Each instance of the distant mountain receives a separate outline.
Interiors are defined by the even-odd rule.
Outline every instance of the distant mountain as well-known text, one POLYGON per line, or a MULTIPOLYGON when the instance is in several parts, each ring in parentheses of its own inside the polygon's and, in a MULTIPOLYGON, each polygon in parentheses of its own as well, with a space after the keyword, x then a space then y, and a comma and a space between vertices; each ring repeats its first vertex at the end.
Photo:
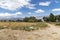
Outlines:
POLYGON ((1 17, 0 20, 17 20, 18 19, 23 20, 23 18, 18 18, 14 17, 8 18, 1 17))
MULTIPOLYGON (((17 19, 22 20, 25 18, 19 17, 0 17, 0 20, 19 20, 17 19)), ((44 17, 42 16, 37 16, 36 19, 42 19, 44 17)))

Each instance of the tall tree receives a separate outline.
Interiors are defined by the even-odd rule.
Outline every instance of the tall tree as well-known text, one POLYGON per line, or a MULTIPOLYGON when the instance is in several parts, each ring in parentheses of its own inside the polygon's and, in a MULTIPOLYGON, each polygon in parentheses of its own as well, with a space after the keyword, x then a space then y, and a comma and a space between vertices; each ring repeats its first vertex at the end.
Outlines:
POLYGON ((49 19, 51 22, 55 22, 55 15, 54 17, 53 13, 50 13, 49 19))

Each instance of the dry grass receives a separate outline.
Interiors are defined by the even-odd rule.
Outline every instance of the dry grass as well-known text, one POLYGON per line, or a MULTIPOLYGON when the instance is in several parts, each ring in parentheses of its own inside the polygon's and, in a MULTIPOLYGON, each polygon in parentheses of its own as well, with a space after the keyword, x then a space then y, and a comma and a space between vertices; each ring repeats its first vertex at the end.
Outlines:
POLYGON ((9 26, 7 27, 12 26, 12 27, 15 26, 27 26, 36 25, 36 23, 32 23, 26 22, 0 22, 0 26, 9 26))
POLYGON ((48 23, 52 24, 56 26, 60 26, 60 22, 50 22, 48 23))
POLYGON ((28 30, 26 31, 36 30, 40 28, 44 28, 48 27, 48 25, 42 22, 31 22, 33 23, 29 22, 0 22, 0 29, 5 29, 5 28, 17 30, 19 29, 20 30, 28 30))

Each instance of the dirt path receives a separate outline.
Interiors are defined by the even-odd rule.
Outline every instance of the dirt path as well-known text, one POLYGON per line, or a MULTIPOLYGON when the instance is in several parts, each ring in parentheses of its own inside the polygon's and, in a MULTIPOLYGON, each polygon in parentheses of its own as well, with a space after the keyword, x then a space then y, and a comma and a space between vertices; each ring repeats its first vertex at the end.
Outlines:
POLYGON ((6 29, 0 30, 0 40, 60 40, 60 28, 51 24, 47 23, 45 24, 49 24, 47 25, 51 26, 47 28, 42 30, 41 29, 29 32, 25 31, 15 30, 10 30, 6 29))

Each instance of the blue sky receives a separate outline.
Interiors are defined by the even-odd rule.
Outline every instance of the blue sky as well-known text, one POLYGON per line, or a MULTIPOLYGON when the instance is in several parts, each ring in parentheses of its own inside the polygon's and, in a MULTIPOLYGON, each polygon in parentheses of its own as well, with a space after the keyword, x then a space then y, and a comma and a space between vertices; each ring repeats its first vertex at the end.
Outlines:
POLYGON ((60 14, 60 0, 0 0, 0 17, 9 18, 14 17, 18 18, 16 17, 23 17, 36 16, 47 16, 51 13, 54 13, 52 14, 56 15, 60 14))

